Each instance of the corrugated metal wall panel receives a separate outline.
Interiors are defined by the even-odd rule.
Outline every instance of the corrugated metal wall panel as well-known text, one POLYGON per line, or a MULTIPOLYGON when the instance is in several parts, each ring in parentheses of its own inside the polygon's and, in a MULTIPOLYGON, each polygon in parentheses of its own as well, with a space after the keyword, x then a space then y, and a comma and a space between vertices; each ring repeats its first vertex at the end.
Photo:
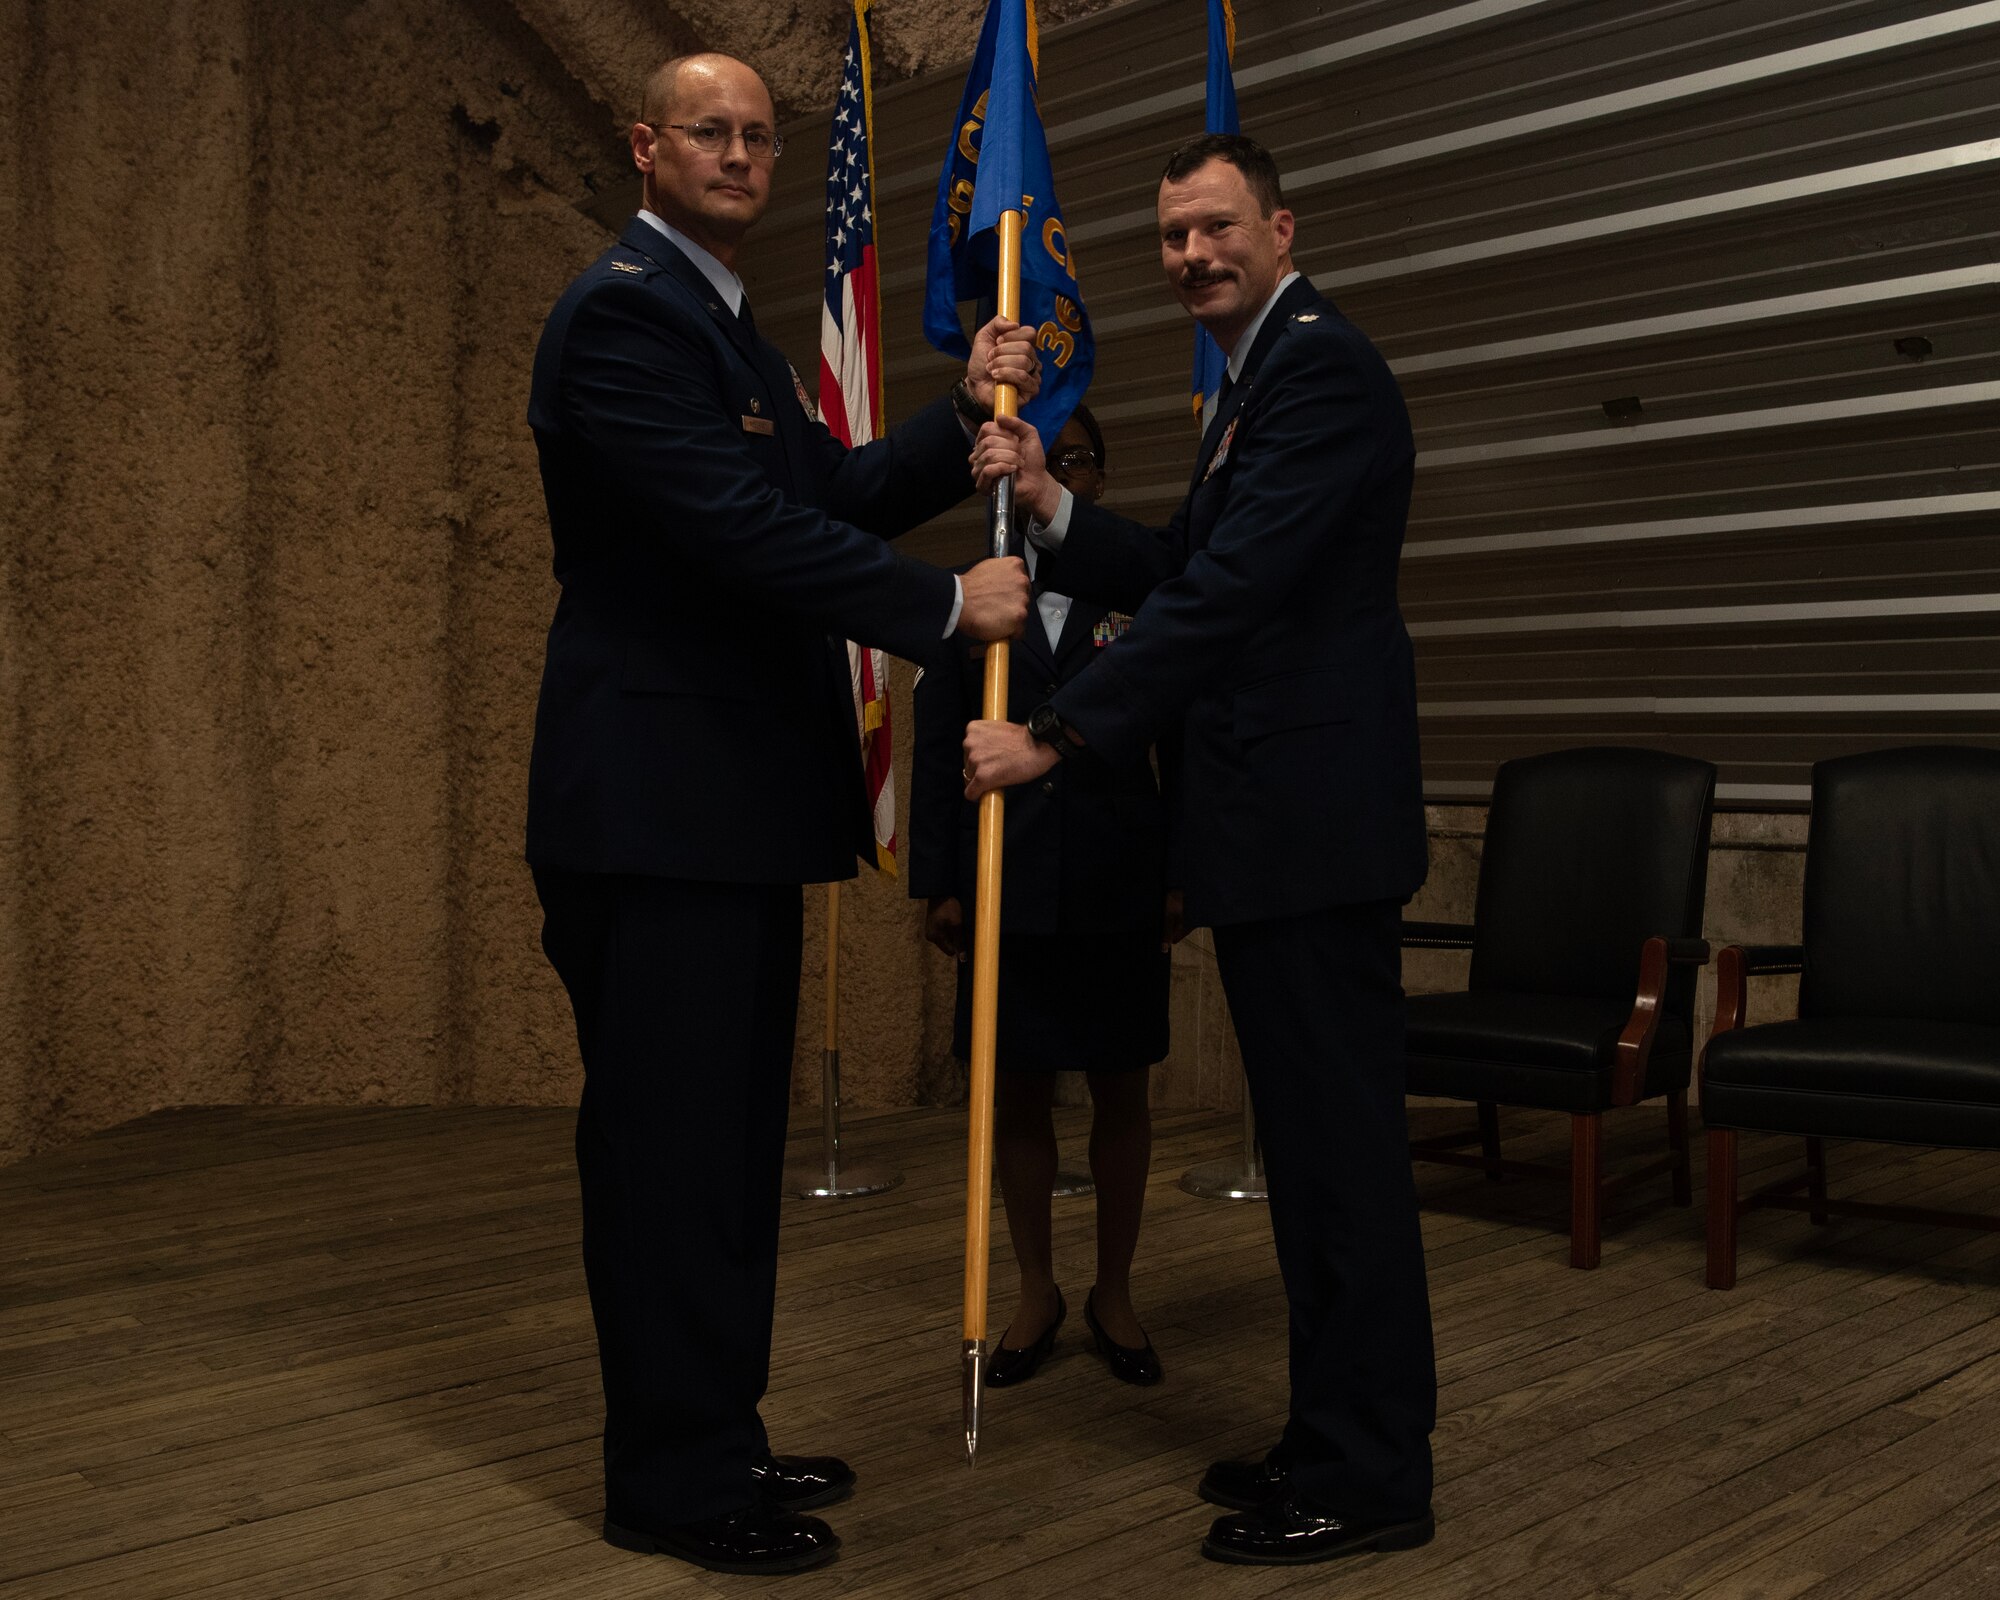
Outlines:
MULTIPOLYGON (((1725 798, 1750 805, 1799 801, 1811 761, 1841 751, 1931 738, 2000 740, 2000 4, 1839 0, 1572 0, 1311 4, 1241 0, 1237 73, 1244 126, 1273 146, 1299 219, 1299 263, 1375 338, 1400 373, 1419 435, 1420 465, 1402 592, 1418 648, 1428 787, 1436 798, 1480 795, 1506 756, 1583 741, 1633 741, 1697 753, 1722 762, 1725 798)), ((1190 327, 1160 280, 1151 206, 1165 149, 1200 124, 1205 18, 1200 0, 1143 0, 1043 35, 1043 114, 1100 347, 1092 405, 1108 431, 1113 503, 1159 516, 1183 494, 1194 437, 1185 394, 1190 327)), ((962 64, 877 96, 878 175, 892 413, 938 391, 951 369, 920 340, 922 252, 938 161, 962 84, 962 64)), ((752 265, 760 320, 806 369, 816 346, 824 119, 798 122, 752 265)), ((912 537, 921 554, 955 561, 978 551, 971 510, 912 537)))

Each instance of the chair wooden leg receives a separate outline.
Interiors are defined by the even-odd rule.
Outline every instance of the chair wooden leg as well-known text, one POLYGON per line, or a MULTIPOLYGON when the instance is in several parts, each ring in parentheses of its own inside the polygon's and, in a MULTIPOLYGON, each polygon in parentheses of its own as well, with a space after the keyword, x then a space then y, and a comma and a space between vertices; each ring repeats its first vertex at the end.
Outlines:
POLYGON ((1738 1203, 1737 1174, 1737 1133, 1733 1130, 1710 1128, 1707 1133, 1707 1285, 1712 1289, 1732 1289, 1736 1282, 1738 1203))
POLYGON ((1678 1090, 1667 1094, 1667 1105, 1669 1140, 1674 1159, 1672 1174, 1672 1198, 1675 1205, 1684 1207, 1692 1204, 1692 1185, 1686 1090, 1678 1090))
POLYGON ((1811 1202, 1810 1219, 1814 1224, 1826 1225, 1830 1220, 1826 1205, 1827 1194, 1824 1139, 1817 1137, 1809 1137, 1805 1140, 1809 1197, 1811 1202))
POLYGON ((1601 1116, 1597 1114, 1572 1114, 1571 1190, 1571 1267, 1591 1270, 1599 1265, 1601 1244, 1601 1116))
POLYGON ((1492 1163, 1497 1163, 1500 1157, 1500 1145, 1498 1107, 1495 1102, 1477 1102, 1478 1120, 1482 1153, 1489 1165, 1486 1170, 1486 1176, 1489 1182, 1502 1182, 1502 1175, 1492 1163))

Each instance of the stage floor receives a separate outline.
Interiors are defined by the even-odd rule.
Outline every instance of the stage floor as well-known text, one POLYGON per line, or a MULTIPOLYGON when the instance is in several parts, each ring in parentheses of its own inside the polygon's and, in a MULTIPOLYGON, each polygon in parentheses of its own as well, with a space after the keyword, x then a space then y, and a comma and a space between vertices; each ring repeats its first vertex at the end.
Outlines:
MULTIPOLYGON (((1281 1301, 1263 1207, 1192 1200, 1174 1186, 1181 1169, 1230 1150, 1235 1118, 1163 1114, 1135 1293, 1168 1372, 1156 1390, 1118 1386, 1086 1349, 1077 1321, 1032 1384, 989 1396, 978 1471, 964 1469, 958 1404, 964 1114, 928 1111, 853 1118, 847 1148, 909 1175, 881 1199, 787 1203, 769 1423, 777 1448, 847 1454, 863 1482, 830 1517, 847 1543, 832 1568, 784 1581, 787 1597, 1305 1596, 1434 1597, 1992 1597, 2000 1586, 2000 1235, 1763 1212, 1746 1218, 1738 1290, 1703 1289, 1701 1211, 1668 1206, 1663 1177, 1612 1207, 1599 1271, 1570 1271, 1561 1227, 1566 1187, 1420 1167, 1440 1363, 1438 1540, 1423 1551, 1295 1570, 1218 1568, 1196 1553, 1209 1516, 1191 1488, 1211 1457, 1257 1451, 1277 1434, 1285 1398, 1281 1301)), ((547 1110, 225 1108, 160 1113, 0 1174, 0 1595, 265 1600, 311 1596, 591 1597, 730 1594, 768 1586, 616 1551, 598 1542, 597 1384, 578 1257, 569 1114, 547 1110)), ((1832 1188, 1844 1196, 2000 1210, 2000 1170, 1989 1156, 1833 1146, 1832 1188)), ((1057 1201, 1058 1255, 1073 1308, 1090 1282, 1091 1201, 1057 1201)), ((1563 1118, 1505 1113, 1510 1154, 1561 1154, 1563 1118)), ((1614 1118, 1609 1154, 1633 1160, 1665 1139, 1660 1111, 1614 1118)), ((1011 1272, 997 1212, 994 1328, 1011 1303, 1011 1272)), ((1080 1161, 1085 1112, 1063 1113, 1067 1164, 1080 1161)), ((1420 1133, 1469 1113, 1419 1107, 1420 1133)), ((1746 1141, 1746 1168, 1778 1156, 1776 1142, 1746 1141)), ((793 1152, 809 1160, 818 1140, 802 1125, 793 1152)))

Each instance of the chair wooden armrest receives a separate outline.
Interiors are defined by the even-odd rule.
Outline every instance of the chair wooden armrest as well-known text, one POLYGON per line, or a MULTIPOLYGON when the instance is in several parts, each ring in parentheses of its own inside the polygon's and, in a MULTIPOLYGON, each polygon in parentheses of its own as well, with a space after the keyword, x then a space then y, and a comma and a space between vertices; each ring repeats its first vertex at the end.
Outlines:
POLYGON ((1635 1105, 1643 1096, 1646 1071, 1656 1035, 1670 967, 1679 964, 1702 965, 1709 959, 1709 942, 1699 938, 1652 936, 1642 944, 1639 975, 1633 1010, 1614 1048, 1613 1105, 1635 1105))
POLYGON ((1474 928, 1468 924, 1403 920, 1401 927, 1401 942, 1406 947, 1453 949, 1472 949, 1474 940, 1474 928))
POLYGON ((1666 960, 1671 964, 1705 965, 1711 957, 1711 945, 1706 939, 1695 937, 1663 938, 1666 960))
POLYGON ((1720 951, 1717 958, 1717 1003, 1711 1037, 1744 1027, 1747 1009, 1747 977, 1754 975, 1797 973, 1803 971, 1804 953, 1802 945, 1730 945, 1720 951))

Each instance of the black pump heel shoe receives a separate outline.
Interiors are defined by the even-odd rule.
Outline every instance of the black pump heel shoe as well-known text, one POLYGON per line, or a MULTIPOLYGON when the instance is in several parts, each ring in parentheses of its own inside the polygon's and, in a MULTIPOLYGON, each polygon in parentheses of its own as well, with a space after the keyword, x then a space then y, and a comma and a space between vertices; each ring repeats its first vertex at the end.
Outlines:
POLYGON ((996 1348, 983 1380, 989 1387, 1005 1387, 1023 1382, 1032 1377, 1052 1351, 1059 1330, 1066 1317, 1066 1304, 1058 1289, 1056 1315, 1047 1328, 1028 1346, 1018 1349, 996 1348))
POLYGON ((1129 1347, 1118 1344, 1107 1335, 1095 1315, 1093 1302, 1094 1290, 1086 1298, 1084 1317, 1097 1353, 1103 1357, 1114 1376, 1125 1382, 1142 1386, 1158 1384, 1163 1379, 1163 1369, 1150 1338, 1143 1347, 1129 1347))

